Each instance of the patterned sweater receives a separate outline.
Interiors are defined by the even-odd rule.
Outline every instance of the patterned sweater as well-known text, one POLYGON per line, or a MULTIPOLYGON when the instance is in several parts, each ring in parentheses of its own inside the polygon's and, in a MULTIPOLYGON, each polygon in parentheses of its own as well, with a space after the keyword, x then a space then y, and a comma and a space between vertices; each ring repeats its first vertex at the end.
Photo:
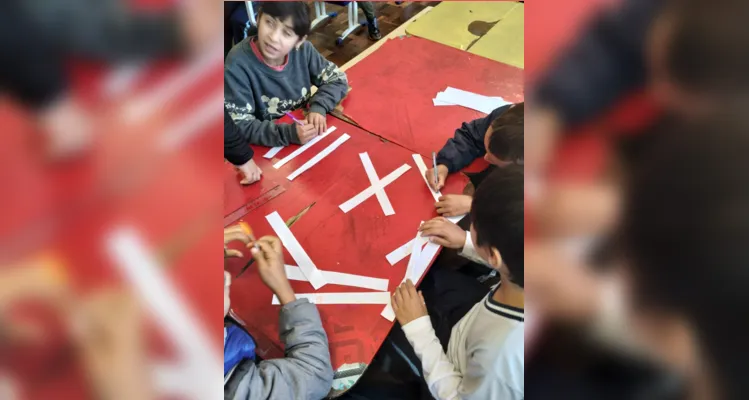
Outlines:
POLYGON ((267 65, 253 53, 250 42, 255 37, 249 37, 232 48, 226 60, 224 75, 225 107, 241 133, 252 144, 268 146, 285 146, 291 143, 299 143, 295 127, 291 124, 275 124, 273 120, 281 117, 286 113, 309 103, 309 111, 326 115, 341 101, 347 92, 348 86, 346 75, 334 64, 326 59, 306 40, 298 50, 294 49, 288 54, 288 62, 283 70, 277 71, 267 65), (309 95, 312 84, 318 88, 314 96, 309 95))

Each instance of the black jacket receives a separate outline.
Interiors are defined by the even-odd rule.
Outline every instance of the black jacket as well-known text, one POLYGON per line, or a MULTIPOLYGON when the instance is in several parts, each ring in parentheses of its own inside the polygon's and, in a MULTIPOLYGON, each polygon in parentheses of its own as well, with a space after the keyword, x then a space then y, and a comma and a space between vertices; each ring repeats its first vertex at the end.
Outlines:
POLYGON ((236 166, 240 166, 252 159, 254 152, 247 141, 239 132, 236 126, 225 108, 224 111, 224 157, 231 163, 236 166))
POLYGON ((510 105, 497 108, 488 116, 465 123, 458 129, 456 130, 453 138, 449 139, 437 155, 437 165, 441 164, 447 166, 450 173, 459 171, 467 166, 476 159, 486 154, 486 149, 484 143, 485 135, 493 120, 509 109, 510 105))
POLYGON ((562 52, 560 57, 539 82, 534 98, 538 104, 549 107, 558 112, 565 126, 585 122, 605 112, 617 102, 623 95, 644 85, 646 78, 645 55, 646 40, 651 23, 663 4, 663 0, 625 0, 621 6, 601 13, 589 26, 580 33, 578 41, 562 52))

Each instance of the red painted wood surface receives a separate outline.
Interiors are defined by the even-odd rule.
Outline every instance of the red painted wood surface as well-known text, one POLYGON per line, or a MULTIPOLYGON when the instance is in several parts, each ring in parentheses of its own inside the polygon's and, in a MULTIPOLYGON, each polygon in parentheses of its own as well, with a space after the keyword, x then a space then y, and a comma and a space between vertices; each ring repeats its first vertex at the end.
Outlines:
POLYGON ((431 152, 439 150, 462 123, 486 116, 485 114, 458 106, 434 106, 432 100, 438 92, 443 91, 449 86, 489 96, 502 96, 506 101, 517 102, 524 100, 523 79, 523 70, 418 37, 391 39, 348 70, 347 74, 352 90, 343 102, 344 112, 364 128, 400 145, 431 157, 431 152))
MULTIPOLYGON (((378 138, 341 121, 329 119, 328 124, 337 126, 336 131, 277 171, 272 171, 271 161, 258 158, 258 165, 266 172, 263 179, 286 180, 284 193, 242 218, 250 224, 256 236, 274 235, 265 217, 276 210, 285 222, 310 204, 315 203, 290 229, 319 269, 390 279, 390 291, 401 281, 405 273, 407 259, 391 267, 384 256, 414 237, 420 222, 435 217, 434 201, 412 159, 413 152, 378 138), (370 185, 359 157, 362 152, 368 152, 380 179, 405 163, 413 167, 385 189, 396 214, 386 217, 374 195, 348 213, 343 213, 338 206, 370 185), (290 182, 285 177, 344 133, 352 137, 314 167, 290 182)), ((329 338, 334 369, 346 363, 369 363, 393 324, 380 316, 384 305, 319 305, 319 309, 329 338)), ((257 337, 260 349, 272 357, 283 356, 277 329, 279 306, 271 305, 272 292, 262 284, 253 266, 232 282, 232 308, 247 324, 249 331, 257 337)), ((460 193, 468 180, 463 175, 450 176, 444 193, 460 193)), ((328 284, 317 292, 364 292, 372 290, 328 284)), ((291 281, 296 293, 310 293, 315 291, 308 282, 291 281)), ((227 262, 227 269, 236 275, 248 259, 234 259, 227 262)), ((279 152, 279 159, 290 153, 296 145, 279 152)), ((285 253, 285 263, 296 263, 285 253)))

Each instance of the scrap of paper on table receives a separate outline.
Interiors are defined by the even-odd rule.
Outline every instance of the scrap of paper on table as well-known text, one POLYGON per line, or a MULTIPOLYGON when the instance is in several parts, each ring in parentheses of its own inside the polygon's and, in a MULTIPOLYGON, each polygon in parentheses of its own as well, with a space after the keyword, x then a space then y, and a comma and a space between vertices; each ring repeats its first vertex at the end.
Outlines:
POLYGON ((480 94, 458 89, 452 87, 448 87, 444 92, 439 92, 433 100, 434 106, 456 105, 468 108, 487 114, 489 114, 495 109, 505 105, 512 104, 500 97, 485 96, 480 94))
POLYGON ((286 225, 277 211, 266 216, 266 219, 291 256, 296 262, 299 268, 315 290, 317 290, 328 283, 314 263, 286 225))
MULTIPOLYGON (((273 165, 274 169, 280 169, 284 165, 307 150, 312 146, 318 142, 326 137, 337 129, 335 126, 330 126, 324 133, 320 135, 315 137, 311 140, 305 144, 298 148, 290 154, 277 162, 273 165)), ((267 157, 268 154, 266 154, 265 158, 271 158, 273 157, 267 157)), ((271 153, 275 148, 268 153, 271 153)))
MULTIPOLYGON (((359 275, 320 270, 322 275, 328 284, 356 287, 387 292, 389 280, 385 279, 371 277, 359 275)), ((306 281, 308 280, 297 266, 285 265, 286 276, 289 280, 306 281)))
POLYGON ((297 177, 306 171, 311 168, 331 153, 351 137, 345 133, 337 139, 331 144, 313 157, 295 171, 290 174, 287 178, 288 180, 293 181, 297 177))
MULTIPOLYGON (((426 175, 427 167, 420 154, 412 154, 413 159, 419 170, 420 174, 426 185, 428 189, 431 193, 435 201, 438 202, 440 197, 442 197, 442 193, 438 190, 434 191, 429 184, 426 175)), ((445 218, 451 222, 456 223, 462 219, 465 215, 464 213, 463 215, 450 217, 445 218)))
MULTIPOLYGON (((390 304, 390 292, 350 292, 348 293, 309 293, 297 294, 295 295, 297 299, 308 299, 309 302, 316 304, 390 304)), ((279 299, 274 294, 272 301, 274 305, 280 304, 279 299)))
POLYGON ((345 213, 347 213, 373 195, 376 195, 385 216, 396 214, 384 190, 385 187, 394 181, 411 168, 408 164, 403 165, 380 180, 375 171, 367 152, 359 154, 366 173, 370 181, 370 187, 338 206, 345 213))
POLYGON ((285 147, 283 146, 277 146, 279 147, 274 147, 264 154, 263 157, 267 159, 271 159, 277 154, 285 147))

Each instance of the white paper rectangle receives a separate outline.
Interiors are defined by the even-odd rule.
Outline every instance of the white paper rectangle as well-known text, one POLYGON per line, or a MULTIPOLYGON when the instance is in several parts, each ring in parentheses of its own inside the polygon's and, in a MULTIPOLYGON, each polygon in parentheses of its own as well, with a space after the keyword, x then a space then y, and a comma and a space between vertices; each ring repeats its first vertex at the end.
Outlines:
POLYGON ((436 106, 454 106, 457 105, 443 100, 439 100, 436 98, 434 98, 433 101, 433 105, 436 106))
MULTIPOLYGON (((313 293, 295 294, 296 298, 300 299, 304 298, 315 304, 390 304, 390 292, 349 292, 347 293, 313 293)), ((276 305, 280 303, 277 297, 274 295, 272 300, 272 304, 276 305)))
MULTIPOLYGON (((345 214, 360 204, 376 193, 376 189, 371 186, 340 205, 339 207, 345 214)), ((379 186, 384 187, 390 184, 411 168, 409 165, 405 164, 400 167, 379 181, 379 186)))
POLYGON ((267 159, 271 159, 277 154, 285 147, 281 146, 277 146, 279 147, 274 147, 270 149, 267 153, 262 156, 267 159))
POLYGON ((448 87, 445 91, 437 94, 436 100, 443 102, 455 104, 481 112, 489 114, 495 109, 501 106, 511 104, 500 97, 494 97, 486 96, 450 87, 448 87))
POLYGON ((327 283, 321 273, 291 232, 277 212, 274 212, 266 216, 266 219, 285 247, 288 251, 312 286, 316 291, 327 283))
POLYGON ((305 144, 298 148, 290 154, 282 159, 272 166, 276 169, 280 169, 284 165, 296 157, 304 152, 312 146, 324 138, 337 129, 335 126, 331 126, 322 134, 314 138, 305 144))
POLYGON ((395 214, 395 212, 384 190, 384 186, 380 184, 380 180, 367 153, 359 153, 359 155, 366 173, 371 184, 371 187, 375 189, 375 194, 385 216, 389 216, 395 214))
MULTIPOLYGON (((320 270, 321 274, 329 284, 331 284, 356 287, 381 291, 387 291, 389 282, 387 279, 383 279, 344 273, 325 271, 320 270)), ((289 265, 285 265, 286 274, 288 279, 300 281, 307 281, 306 277, 298 267, 289 265)))
POLYGON ((308 161, 287 177, 291 181, 312 167, 332 152, 351 137, 347 134, 343 134, 342 136, 308 161))

